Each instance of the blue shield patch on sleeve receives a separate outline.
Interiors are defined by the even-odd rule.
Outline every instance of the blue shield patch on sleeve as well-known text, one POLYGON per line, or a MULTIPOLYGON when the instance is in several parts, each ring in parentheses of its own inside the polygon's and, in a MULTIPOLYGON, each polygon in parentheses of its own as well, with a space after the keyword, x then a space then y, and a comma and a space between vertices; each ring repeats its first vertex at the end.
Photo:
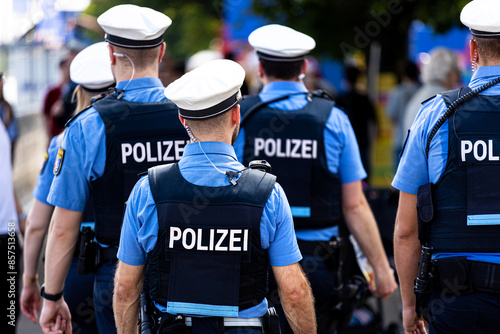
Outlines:
POLYGON ((65 151, 61 148, 59 148, 56 159, 54 165, 53 171, 54 175, 58 175, 60 173, 64 159, 64 157, 65 151))

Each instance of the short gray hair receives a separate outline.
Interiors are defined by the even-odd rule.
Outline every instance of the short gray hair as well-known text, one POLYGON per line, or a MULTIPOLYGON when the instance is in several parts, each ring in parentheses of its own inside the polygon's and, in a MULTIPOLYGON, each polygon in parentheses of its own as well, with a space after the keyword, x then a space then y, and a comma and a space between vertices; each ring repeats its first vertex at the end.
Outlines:
POLYGON ((431 57, 430 62, 424 65, 422 71, 422 81, 427 84, 432 83, 445 84, 448 80, 448 74, 453 71, 459 71, 458 66, 458 60, 457 56, 454 52, 447 48, 443 47, 439 47, 434 49, 430 52, 431 57))

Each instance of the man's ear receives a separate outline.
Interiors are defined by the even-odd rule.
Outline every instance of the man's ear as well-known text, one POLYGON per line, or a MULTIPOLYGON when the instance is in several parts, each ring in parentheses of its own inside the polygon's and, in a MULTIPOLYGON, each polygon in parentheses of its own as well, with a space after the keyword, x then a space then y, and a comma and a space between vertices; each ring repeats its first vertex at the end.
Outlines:
POLYGON ((109 44, 108 45, 109 54, 111 63, 112 66, 116 65, 116 56, 114 54, 116 51, 113 45, 109 44))
POLYGON ((161 45, 160 52, 158 59, 158 63, 161 63, 163 58, 165 54, 166 48, 166 44, 164 41, 161 45))
POLYGON ((303 67, 301 73, 302 74, 304 74, 305 76, 307 69, 308 63, 307 59, 304 59, 303 62, 303 67))
POLYGON ((185 120, 179 113, 178 116, 181 123, 184 127, 186 127, 185 120))
POLYGON ((231 117, 232 122, 236 125, 239 125, 240 123, 240 106, 238 103, 233 109, 232 107, 231 114, 232 112, 231 117))
POLYGON ((261 80, 264 76, 264 71, 261 63, 259 60, 258 67, 258 75, 261 80))
POLYGON ((479 61, 479 56, 477 52, 477 44, 475 40, 471 38, 470 43, 470 58, 471 64, 475 62, 478 63, 479 61))

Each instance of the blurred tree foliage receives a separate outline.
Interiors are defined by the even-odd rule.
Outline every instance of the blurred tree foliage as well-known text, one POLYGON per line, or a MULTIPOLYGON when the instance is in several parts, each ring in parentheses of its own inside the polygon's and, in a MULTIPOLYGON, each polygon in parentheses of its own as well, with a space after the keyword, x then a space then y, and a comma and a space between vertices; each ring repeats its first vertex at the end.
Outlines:
POLYGON ((220 35, 222 24, 222 0, 207 1, 199 0, 192 0, 188 1, 178 0, 93 0, 87 9, 86 13, 96 17, 112 7, 121 4, 134 4, 140 6, 148 7, 164 13, 172 19, 173 23, 167 30, 165 34, 165 41, 167 44, 167 53, 177 61, 182 61, 188 56, 198 51, 209 48, 210 44, 214 38, 220 35))
POLYGON ((461 24, 459 19, 461 10, 469 0, 374 0, 253 0, 254 11, 266 17, 274 22, 281 23, 313 36, 318 44, 314 53, 342 59, 348 53, 358 49, 367 54, 370 42, 377 41, 382 45, 382 69, 392 69, 397 59, 405 58, 406 52, 408 27, 415 18, 429 24, 438 32, 444 32, 450 28, 461 24))

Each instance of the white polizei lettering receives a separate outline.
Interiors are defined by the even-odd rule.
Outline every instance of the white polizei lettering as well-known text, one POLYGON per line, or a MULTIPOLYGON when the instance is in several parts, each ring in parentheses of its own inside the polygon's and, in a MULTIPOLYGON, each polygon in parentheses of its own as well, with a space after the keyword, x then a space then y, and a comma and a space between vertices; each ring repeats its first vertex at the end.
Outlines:
POLYGON ((163 156, 163 161, 174 161, 174 157, 173 156, 169 156, 169 154, 171 150, 173 145, 172 141, 163 141, 163 145, 166 146, 166 150, 163 156))
POLYGON ((237 234, 241 234, 242 230, 238 229, 234 229, 230 230, 229 246, 229 250, 232 251, 241 251, 241 246, 235 246, 234 244, 241 241, 241 239, 242 238, 234 236, 237 234))
POLYGON ((228 230, 226 229, 217 229, 217 233, 218 233, 222 234, 221 238, 218 241, 215 247, 215 251, 228 251, 227 246, 221 246, 221 245, 228 233, 228 230))
POLYGON ((290 139, 286 139, 286 156, 287 158, 290 157, 291 142, 290 139))
POLYGON ((272 138, 268 138, 267 140, 266 138, 264 151, 266 155, 266 156, 270 157, 275 156, 276 152, 276 143, 272 138))
POLYGON ((162 160, 162 144, 159 140, 157 143, 157 153, 158 157, 157 157, 159 162, 163 161, 162 160))
POLYGON ((494 156, 493 149, 493 140, 489 140, 488 143, 488 160, 491 161, 498 161, 500 159, 499 156, 494 156))
POLYGON ((312 158, 315 159, 317 158, 317 140, 313 140, 312 145, 313 143, 312 154, 312 158))
POLYGON ((310 139, 305 139, 303 140, 302 141, 302 149, 301 154, 302 158, 311 159, 312 156, 311 153, 308 153, 313 149, 311 148, 312 142, 310 139))
POLYGON ((127 157, 131 155, 132 153, 132 145, 129 143, 123 143, 121 144, 122 158, 122 164, 126 164, 127 160, 127 157))
POLYGON ((292 144, 294 145, 291 152, 290 156, 293 158, 301 158, 300 153, 298 153, 301 144, 301 140, 297 139, 292 139, 292 144))
POLYGON ((466 154, 471 153, 473 148, 472 142, 468 140, 462 140, 461 143, 461 155, 462 161, 466 161, 466 154))
POLYGON ((247 251, 248 249, 248 230, 245 229, 243 232, 244 233, 243 236, 243 251, 247 251))
POLYGON ((202 238, 203 234, 202 233, 202 229, 198 229, 197 242, 197 250, 208 250, 208 246, 203 246, 202 243, 202 238))
POLYGON ((485 142, 481 140, 479 140, 474 143, 474 148, 473 152, 474 156, 477 161, 481 161, 485 159, 487 155, 487 146, 485 142), (478 146, 481 145, 482 147, 482 154, 480 157, 478 154, 478 146))
POLYGON ((189 250, 193 248, 196 244, 196 233, 193 229, 189 228, 188 228, 186 229, 185 229, 182 235, 182 244, 184 248, 189 250), (191 242, 189 245, 187 242, 187 237, 188 233, 191 234, 191 242))
POLYGON ((264 149, 264 144, 265 142, 263 138, 255 138, 254 141, 254 155, 257 156, 258 156, 260 151, 264 149))
POLYGON ((180 240, 182 235, 181 229, 180 228, 171 226, 170 229, 170 233, 169 248, 173 248, 174 244, 174 241, 180 240))
POLYGON ((149 142, 146 143, 147 160, 149 162, 157 162, 157 158, 156 157, 152 157, 151 154, 151 143, 149 142))
POLYGON ((282 145, 282 141, 281 139, 277 139, 276 142, 277 149, 276 152, 276 156, 279 157, 286 157, 286 155, 285 153, 281 151, 282 145))
POLYGON ((175 158, 176 160, 180 160, 182 157, 183 152, 184 150, 183 146, 179 146, 182 145, 184 145, 186 142, 183 140, 176 140, 175 143, 175 158))
POLYGON ((133 156, 135 161, 140 163, 144 161, 146 157, 146 150, 144 144, 140 143, 136 143, 133 148, 133 156), (139 158, 138 152, 138 148, 139 149, 141 150, 141 154, 139 158))
POLYGON ((209 247, 209 250, 212 251, 214 250, 214 229, 210 229, 209 247))

